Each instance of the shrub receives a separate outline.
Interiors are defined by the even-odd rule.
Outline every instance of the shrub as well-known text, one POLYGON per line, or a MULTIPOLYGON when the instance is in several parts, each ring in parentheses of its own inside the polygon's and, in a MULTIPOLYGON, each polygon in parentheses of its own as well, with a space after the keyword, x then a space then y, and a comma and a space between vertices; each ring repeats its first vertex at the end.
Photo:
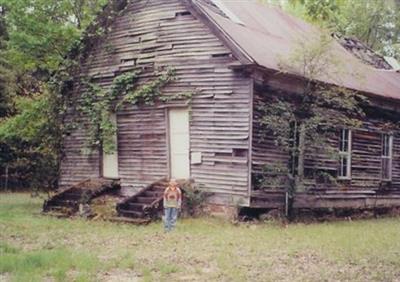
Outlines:
POLYGON ((187 181, 183 183, 180 186, 183 191, 184 197, 184 202, 185 208, 190 216, 193 216, 200 212, 209 194, 201 189, 201 186, 196 184, 192 181, 187 181))

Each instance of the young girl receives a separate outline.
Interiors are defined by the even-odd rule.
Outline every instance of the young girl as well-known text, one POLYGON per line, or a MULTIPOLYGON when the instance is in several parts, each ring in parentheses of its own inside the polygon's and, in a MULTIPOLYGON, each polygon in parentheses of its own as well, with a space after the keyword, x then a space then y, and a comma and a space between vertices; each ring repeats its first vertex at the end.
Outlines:
POLYGON ((167 232, 172 230, 175 226, 177 221, 178 213, 178 212, 181 208, 182 198, 182 194, 180 189, 176 181, 172 179, 169 183, 164 192, 164 196, 163 203, 165 212, 164 221, 164 225, 165 229, 167 232))

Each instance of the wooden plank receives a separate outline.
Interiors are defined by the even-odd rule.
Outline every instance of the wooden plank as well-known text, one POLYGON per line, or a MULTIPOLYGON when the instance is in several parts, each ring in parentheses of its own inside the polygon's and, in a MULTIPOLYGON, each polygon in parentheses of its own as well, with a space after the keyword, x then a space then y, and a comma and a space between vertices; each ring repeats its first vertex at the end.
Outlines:
MULTIPOLYGON (((154 0, 145 5, 130 3, 125 13, 118 15, 106 42, 98 44, 86 62, 80 77, 95 75, 99 84, 105 89, 110 89, 115 71, 128 71, 140 68, 142 64, 155 69, 171 67, 176 68, 177 80, 163 89, 163 95, 174 95, 186 92, 195 92, 191 105, 191 151, 202 152, 204 157, 202 163, 191 167, 192 173, 198 183, 203 185, 205 190, 217 193, 231 193, 242 195, 248 193, 249 182, 247 158, 228 158, 214 157, 218 153, 232 155, 234 149, 248 150, 250 144, 248 131, 251 122, 250 93, 251 86, 250 79, 235 72, 228 67, 237 61, 226 46, 201 19, 194 14, 182 17, 178 13, 189 10, 181 1, 175 0, 164 1, 154 0), (105 45, 112 47, 112 51, 107 51, 105 45)), ((166 105, 158 104, 152 107, 146 106, 140 107, 127 105, 118 114, 118 122, 119 172, 124 193, 132 194, 142 187, 168 175, 169 169, 166 122, 166 105)), ((62 165, 65 172, 61 183, 69 183, 87 174, 95 174, 96 158, 87 159, 79 152, 87 139, 86 132, 80 131, 63 144, 67 157, 62 165), (77 168, 75 164, 84 161, 88 168, 77 168)), ((139 85, 154 78, 151 70, 140 74, 139 85)))

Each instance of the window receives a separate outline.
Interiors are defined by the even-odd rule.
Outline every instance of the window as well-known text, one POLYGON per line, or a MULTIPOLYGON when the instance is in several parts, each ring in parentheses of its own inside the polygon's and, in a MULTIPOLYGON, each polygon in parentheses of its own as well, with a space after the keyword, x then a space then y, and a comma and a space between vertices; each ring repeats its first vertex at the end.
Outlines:
POLYGON ((385 180, 390 181, 392 177, 392 158, 393 140, 393 136, 392 136, 388 134, 383 134, 382 137, 382 142, 381 167, 382 180, 385 180))
POLYGON ((347 129, 343 129, 340 131, 339 148, 339 165, 338 178, 341 179, 350 179, 351 177, 351 160, 352 134, 351 130, 347 129))

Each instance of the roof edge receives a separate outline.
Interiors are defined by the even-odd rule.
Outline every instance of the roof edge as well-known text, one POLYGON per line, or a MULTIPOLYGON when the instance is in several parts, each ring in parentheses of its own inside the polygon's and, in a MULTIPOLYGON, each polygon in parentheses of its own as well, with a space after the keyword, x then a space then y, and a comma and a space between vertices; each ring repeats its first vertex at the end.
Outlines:
MULTIPOLYGON (((243 64, 239 66, 232 66, 231 68, 239 70, 240 69, 246 69, 252 71, 259 71, 265 74, 271 75, 272 74, 279 74, 285 76, 291 77, 295 79, 302 80, 306 80, 308 79, 300 75, 288 72, 283 72, 278 70, 272 69, 256 64, 243 64)), ((395 103, 400 105, 400 98, 383 96, 375 93, 360 90, 342 86, 337 85, 333 83, 330 83, 319 80, 315 80, 319 82, 317 83, 322 83, 328 85, 336 87, 342 87, 359 93, 368 97, 388 102, 395 102, 395 103)))
POLYGON ((234 56, 238 59, 240 63, 244 65, 255 64, 256 62, 234 39, 219 26, 201 6, 201 4, 196 0, 184 0, 183 2, 187 7, 189 9, 201 20, 205 23, 218 38, 230 49, 234 56))

